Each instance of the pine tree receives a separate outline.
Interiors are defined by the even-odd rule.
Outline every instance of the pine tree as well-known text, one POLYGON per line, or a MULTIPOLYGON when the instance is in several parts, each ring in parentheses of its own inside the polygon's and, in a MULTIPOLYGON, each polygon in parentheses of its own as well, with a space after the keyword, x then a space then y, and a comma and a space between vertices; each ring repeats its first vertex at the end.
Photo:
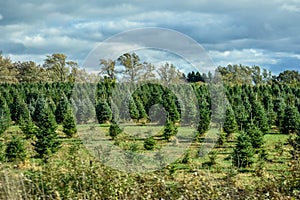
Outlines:
POLYGON ((96 116, 99 123, 102 124, 112 120, 112 113, 111 109, 108 104, 106 100, 102 99, 99 99, 96 105, 96 116))
POLYGON ((74 117, 72 109, 69 107, 67 110, 66 115, 64 117, 64 121, 62 123, 63 128, 63 132, 69 137, 71 137, 78 132, 77 131, 75 120, 75 117, 74 117))
POLYGON ((69 105, 69 103, 67 97, 63 94, 61 97, 55 110, 55 114, 56 122, 59 124, 63 122, 65 117, 66 116, 69 105))
POLYGON ((36 116, 37 117, 36 124, 38 128, 37 132, 36 133, 36 141, 33 145, 38 157, 42 158, 46 161, 49 156, 54 153, 57 152, 60 147, 61 142, 58 139, 58 135, 56 132, 57 126, 56 122, 55 117, 48 105, 46 100, 44 98, 40 98, 39 101, 39 106, 41 109, 36 116))
POLYGON ((247 127, 249 128, 245 130, 246 134, 250 137, 250 139, 252 146, 253 147, 255 152, 259 152, 261 148, 262 148, 264 143, 263 138, 263 134, 261 130, 257 127, 255 125, 252 121, 251 124, 247 127))
POLYGON ((129 102, 129 112, 131 119, 136 120, 139 118, 139 112, 133 99, 130 99, 129 102))
POLYGON ((264 134, 268 133, 269 129, 268 119, 267 117, 264 109, 260 102, 256 100, 256 101, 253 102, 252 107, 252 118, 254 123, 264 134))
POLYGON ((0 96, 0 135, 10 126, 11 120, 10 111, 8 106, 5 100, 5 99, 0 96))
POLYGON ((168 140, 173 136, 177 134, 178 130, 175 124, 169 119, 167 119, 166 122, 164 129, 163 135, 166 140, 168 140))
POLYGON ((36 135, 37 131, 37 127, 36 126, 32 120, 31 116, 30 115, 29 113, 28 116, 23 118, 23 116, 20 120, 20 126, 19 126, 23 133, 25 134, 27 140, 28 139, 33 139, 36 135))
POLYGON ((24 161, 26 158, 26 149, 24 143, 21 139, 21 138, 13 136, 10 142, 6 145, 5 156, 8 160, 9 161, 15 161, 19 160, 20 161, 24 161))
POLYGON ((11 107, 11 116, 12 120, 16 122, 18 124, 20 123, 20 119, 22 118, 26 118, 28 116, 29 112, 29 110, 26 103, 25 103, 23 99, 22 99, 18 96, 16 96, 13 103, 11 107))
POLYGON ((291 132, 294 133, 298 128, 300 124, 300 118, 299 113, 296 107, 292 105, 287 105, 284 111, 284 115, 281 130, 281 132, 287 134, 291 132))
POLYGON ((118 125, 115 121, 113 121, 109 128, 109 134, 112 138, 113 139, 122 132, 122 131, 118 125))
POLYGON ((224 121, 223 129, 224 131, 227 135, 227 137, 231 134, 235 132, 237 129, 237 124, 234 113, 231 107, 232 106, 228 106, 228 108, 226 110, 226 115, 224 121))
POLYGON ((254 153, 250 138, 245 132, 241 132, 238 137, 237 140, 236 146, 234 148, 233 155, 232 153, 233 158, 233 162, 234 166, 241 168, 242 167, 246 167, 250 166, 253 162, 254 153))
POLYGON ((146 150, 153 150, 156 144, 156 142, 153 137, 149 137, 146 139, 145 140, 143 145, 146 150))
POLYGON ((207 101, 204 99, 203 101, 198 104, 200 104, 199 111, 199 123, 197 129, 200 135, 200 136, 204 134, 208 129, 210 124, 210 110, 209 110, 207 101))

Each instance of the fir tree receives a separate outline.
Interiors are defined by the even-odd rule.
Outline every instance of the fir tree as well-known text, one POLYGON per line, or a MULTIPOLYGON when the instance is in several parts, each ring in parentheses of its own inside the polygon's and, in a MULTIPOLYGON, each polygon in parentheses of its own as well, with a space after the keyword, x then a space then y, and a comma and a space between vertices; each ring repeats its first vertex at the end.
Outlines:
POLYGON ((16 96, 13 103, 11 107, 11 116, 12 120, 16 122, 18 124, 20 124, 20 119, 23 118, 23 119, 27 117, 28 117, 29 111, 29 110, 26 103, 25 103, 23 99, 22 99, 18 96, 16 96))
POLYGON ((263 138, 263 134, 261 130, 258 127, 257 128, 253 122, 248 126, 248 130, 247 128, 246 133, 250 138, 250 139, 252 146, 253 147, 255 152, 259 152, 261 148, 262 148, 264 143, 263 138))
POLYGON ((285 109, 284 114, 281 131, 286 134, 291 133, 289 132, 295 133, 298 128, 300 124, 300 118, 299 113, 296 107, 291 105, 287 105, 285 109))
POLYGON ((166 140, 168 140, 173 136, 177 134, 178 130, 175 124, 169 119, 166 120, 166 126, 165 124, 163 135, 166 140))
POLYGON ((64 118, 64 120, 62 124, 63 128, 63 132, 69 137, 71 137, 75 134, 77 133, 76 123, 75 122, 75 118, 73 114, 72 109, 69 107, 67 110, 66 114, 64 118))
POLYGON ((231 134, 235 132, 237 129, 237 124, 234 113, 231 107, 232 106, 228 106, 228 108, 226 110, 226 115, 224 121, 223 129, 224 131, 227 135, 227 137, 231 134))
POLYGON ((233 155, 233 162, 234 166, 241 168, 242 167, 246 167, 250 166, 253 162, 254 153, 250 138, 245 132, 241 132, 238 137, 237 140, 236 147, 235 145, 232 157, 233 155))
POLYGON ((208 130, 210 123, 210 112, 208 106, 208 104, 206 100, 202 100, 204 101, 200 102, 199 115, 199 123, 197 129, 200 135, 202 135, 208 130))
POLYGON ((65 117, 66 116, 69 105, 69 103, 67 97, 63 94, 61 97, 55 110, 55 118, 57 123, 59 124, 63 122, 65 117))
POLYGON ((10 142, 6 145, 5 156, 8 160, 9 161, 15 161, 19 160, 20 161, 24 161, 26 158, 26 149, 23 141, 18 137, 13 136, 10 142))
POLYGON ((119 134, 122 132, 122 131, 118 125, 115 121, 113 121, 109 128, 109 134, 112 138, 113 139, 119 134))
POLYGON ((253 102, 252 109, 252 117, 251 121, 253 118, 254 123, 264 134, 268 133, 269 129, 268 119, 267 117, 264 109, 260 102, 256 100, 256 101, 253 102))
POLYGON ((8 106, 5 100, 5 99, 0 96, 0 135, 10 126, 11 120, 10 111, 8 106))
POLYGON ((52 154, 56 152, 57 152, 60 147, 61 142, 58 140, 58 136, 56 132, 57 126, 56 122, 55 117, 48 105, 46 100, 44 98, 40 98, 39 102, 39 106, 41 109, 36 116, 37 117, 36 124, 38 128, 37 132, 36 133, 36 141, 33 145, 38 157, 47 160, 48 157, 52 154))
POLYGON ((107 122, 111 120, 112 118, 112 113, 111 109, 108 104, 106 100, 102 99, 99 99, 96 106, 96 116, 99 123, 102 124, 107 122))
POLYGON ((20 126, 19 126, 23 133, 25 134, 27 140, 28 139, 32 139, 36 136, 37 130, 37 128, 35 124, 32 120, 30 114, 27 115, 29 116, 20 119, 20 126))
POLYGON ((129 112, 131 119, 136 120, 139 118, 139 112, 133 99, 130 99, 129 102, 129 112))

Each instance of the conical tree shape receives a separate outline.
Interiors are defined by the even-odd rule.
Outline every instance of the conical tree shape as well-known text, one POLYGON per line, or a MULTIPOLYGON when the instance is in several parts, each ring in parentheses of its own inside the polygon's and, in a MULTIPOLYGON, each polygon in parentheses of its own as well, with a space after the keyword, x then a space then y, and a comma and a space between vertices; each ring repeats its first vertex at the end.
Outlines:
POLYGON ((59 124, 63 122, 66 115, 67 114, 68 106, 69 103, 67 97, 63 94, 59 101, 59 102, 56 108, 55 113, 56 122, 59 124))
POLYGON ((63 132, 69 137, 71 137, 77 133, 76 123, 75 122, 75 118, 73 114, 72 109, 69 107, 67 110, 67 112, 64 118, 64 120, 62 124, 63 128, 63 132))
POLYGON ((10 161, 15 161, 19 160, 20 161, 24 161, 26 157, 26 149, 24 143, 21 139, 21 138, 13 136, 11 141, 7 144, 6 148, 5 153, 6 158, 10 161))
POLYGON ((0 135, 10 126, 11 120, 10 111, 8 106, 5 100, 5 99, 0 96, 0 135))
POLYGON ((298 111, 296 107, 291 105, 287 105, 285 109, 284 114, 281 131, 283 131, 281 132, 287 134, 291 132, 293 133, 296 132, 296 131, 300 125, 300 116, 298 111))
POLYGON ((139 116, 139 112, 133 99, 130 99, 129 102, 129 112, 131 119, 136 120, 137 120, 139 116))
POLYGON ((252 107, 252 118, 254 123, 264 134, 268 133, 269 129, 268 119, 267 117, 264 109, 260 102, 256 101, 254 101, 252 107))
POLYGON ((29 110, 26 103, 25 103, 23 99, 22 99, 18 96, 16 96, 13 103, 11 107, 11 116, 12 120, 16 122, 18 124, 20 123, 20 119, 23 118, 23 119, 27 117, 28 117, 29 111, 29 110))
POLYGON ((255 152, 259 152, 259 151, 262 147, 264 143, 263 138, 263 134, 261 130, 258 127, 257 128, 253 122, 247 127, 250 127, 246 130, 246 134, 250 137, 250 139, 252 146, 253 147, 255 152))
POLYGON ((108 104, 106 100, 102 99, 99 99, 96 106, 96 113, 97 119, 100 124, 106 123, 106 122, 111 120, 112 118, 112 113, 111 109, 108 104))
POLYGON ((57 126, 54 115, 51 111, 45 99, 41 98, 39 101, 41 110, 40 111, 36 117, 37 117, 36 126, 37 124, 38 129, 36 134, 36 138, 37 140, 33 145, 38 157, 41 158, 46 159, 52 154, 56 152, 57 152, 60 147, 61 142, 58 140, 58 136, 56 132, 57 126))
POLYGON ((237 124, 234 113, 231 107, 232 106, 228 106, 228 108, 226 110, 226 115, 224 121, 223 129, 224 131, 227 135, 228 136, 232 133, 234 133, 237 129, 237 124))
POLYGON ((210 112, 207 101, 206 100, 202 100, 204 101, 200 102, 199 109, 199 123, 197 129, 200 135, 202 135, 208 130, 210 123, 210 112))
POLYGON ((241 132, 238 137, 237 140, 236 147, 235 145, 232 157, 233 155, 233 162, 234 166, 241 168, 242 167, 246 167, 250 166, 253 162, 254 153, 250 138, 245 132, 241 132))
POLYGON ((163 135, 166 140, 168 140, 173 136, 177 134, 178 130, 175 124, 169 119, 167 119, 166 124, 164 128, 164 130, 163 135))

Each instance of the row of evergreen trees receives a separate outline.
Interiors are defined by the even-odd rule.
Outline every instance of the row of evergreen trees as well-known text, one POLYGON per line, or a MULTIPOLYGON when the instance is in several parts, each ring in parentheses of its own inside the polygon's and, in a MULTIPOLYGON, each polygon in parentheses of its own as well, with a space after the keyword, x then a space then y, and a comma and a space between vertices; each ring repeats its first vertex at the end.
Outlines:
MULTIPOLYGON (((1 96, 0 101, 0 133, 2 133, 12 124, 20 125, 24 133, 33 136, 33 143, 41 146, 48 143, 51 149, 51 142, 42 142, 46 138, 43 134, 56 134, 57 124, 64 124, 64 132, 68 135, 74 135, 75 117, 78 123, 86 123, 93 122, 97 118, 100 123, 113 122, 115 127, 117 121, 133 120, 142 123, 148 122, 152 119, 157 119, 157 123, 165 124, 165 132, 166 139, 176 134, 178 123, 189 125, 191 121, 196 126, 200 136, 206 132, 210 125, 218 124, 229 138, 231 133, 240 132, 241 137, 238 137, 238 143, 246 140, 245 146, 251 144, 252 149, 259 149, 263 147, 262 136, 271 131, 276 131, 286 134, 297 132, 299 126, 300 98, 299 86, 294 84, 271 83, 256 85, 229 85, 225 87, 226 94, 229 104, 225 105, 220 101, 211 101, 214 88, 208 84, 194 83, 188 85, 176 84, 167 88, 161 85, 153 83, 142 84, 138 87, 133 85, 117 83, 112 79, 107 78, 97 84, 43 83, 1 84, 0 89, 1 96), (225 107, 225 118, 218 120, 212 108, 225 107), (188 86, 192 88, 193 94, 186 92, 188 86), (165 115, 167 118, 152 117, 156 115, 165 115), (160 104, 163 106, 154 108, 155 104, 160 104), (54 114, 54 122, 49 122, 53 119, 50 114, 54 114), (193 95, 197 97, 193 102, 193 95), (46 114, 51 116, 45 119, 46 114), (161 110, 166 111, 161 114, 161 110), (45 112, 43 115, 39 111, 45 112), (47 120, 42 122, 38 120, 47 120)), ((252 162, 242 160, 241 150, 236 150, 237 163, 238 166, 246 166, 252 162)), ((47 155, 46 151, 36 149, 39 155, 47 155)), ((57 136, 53 136, 53 141, 57 141, 57 136)), ((56 150, 49 150, 50 153, 56 150)))
MULTIPOLYGON (((1 96, 0 97, 0 135, 12 124, 18 125, 23 133, 25 134, 26 138, 30 140, 36 152, 36 156, 43 159, 47 159, 52 154, 56 152, 60 147, 60 142, 57 130, 59 124, 63 126, 63 131, 68 137, 72 137, 77 132, 76 125, 76 121, 70 100, 72 89, 73 91, 73 86, 68 84, 1 84, 0 89, 1 96)), ((13 138, 11 142, 8 145, 6 150, 9 158, 13 158, 22 153, 12 155, 14 151, 12 151, 13 146, 21 145, 19 138, 13 138)))

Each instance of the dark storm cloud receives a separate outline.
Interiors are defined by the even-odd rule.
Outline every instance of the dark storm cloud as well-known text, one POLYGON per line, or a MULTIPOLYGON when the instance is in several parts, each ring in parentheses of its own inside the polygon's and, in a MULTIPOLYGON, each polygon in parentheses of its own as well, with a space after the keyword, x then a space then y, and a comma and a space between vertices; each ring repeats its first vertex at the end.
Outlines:
POLYGON ((50 1, 33 0, 29 1, 10 0, 0 2, 0 48, 3 52, 13 56, 22 54, 27 55, 34 55, 38 57, 55 52, 63 52, 81 62, 96 45, 114 34, 134 28, 153 27, 160 27, 173 29, 193 38, 205 47, 217 64, 234 63, 240 62, 244 63, 255 62, 260 65, 267 65, 273 67, 283 65, 285 61, 299 66, 300 44, 299 34, 300 30, 300 2, 296 0, 283 0, 265 1, 252 0, 230 1, 216 0, 212 1, 200 0, 173 1, 171 2, 158 0, 148 1, 129 0, 125 1, 117 0, 88 1, 80 0, 60 1, 56 0, 50 1), (277 53, 284 53, 290 57, 294 56, 292 62, 290 59, 278 58, 277 53), (258 57, 257 52, 263 54, 258 57))

